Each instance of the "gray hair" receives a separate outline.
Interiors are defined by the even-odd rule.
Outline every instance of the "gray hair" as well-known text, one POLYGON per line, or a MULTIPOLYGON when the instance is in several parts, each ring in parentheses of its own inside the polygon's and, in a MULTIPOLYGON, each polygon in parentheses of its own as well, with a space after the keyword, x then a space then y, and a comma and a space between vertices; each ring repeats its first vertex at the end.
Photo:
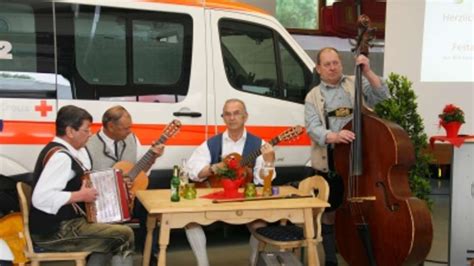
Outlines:
POLYGON ((241 104, 243 107, 244 113, 247 114, 247 111, 245 103, 241 100, 236 98, 232 98, 225 101, 227 102, 224 103, 224 107, 228 104, 233 102, 237 102, 241 104))

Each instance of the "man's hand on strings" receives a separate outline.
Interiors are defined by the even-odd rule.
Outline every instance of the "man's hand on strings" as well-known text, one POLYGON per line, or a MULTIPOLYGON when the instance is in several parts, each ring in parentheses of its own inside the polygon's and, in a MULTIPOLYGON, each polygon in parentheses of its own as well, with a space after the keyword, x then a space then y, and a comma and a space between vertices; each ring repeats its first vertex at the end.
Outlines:
POLYGON ((160 145, 153 145, 151 148, 151 149, 154 153, 156 157, 159 157, 163 155, 165 146, 162 144, 158 144, 160 145))
POLYGON ((359 55, 356 59, 356 65, 360 65, 361 67, 362 72, 364 75, 368 74, 371 70, 370 65, 370 61, 367 57, 363 55, 359 55))
POLYGON ((263 160, 266 162, 274 162, 275 160, 275 153, 273 149, 272 145, 268 144, 270 143, 265 143, 265 144, 261 146, 260 150, 262 154, 263 160))
POLYGON ((347 144, 352 142, 355 138, 355 134, 351 131, 343 129, 344 130, 342 130, 338 132, 329 132, 326 136, 326 143, 330 144, 335 143, 343 143, 347 144))

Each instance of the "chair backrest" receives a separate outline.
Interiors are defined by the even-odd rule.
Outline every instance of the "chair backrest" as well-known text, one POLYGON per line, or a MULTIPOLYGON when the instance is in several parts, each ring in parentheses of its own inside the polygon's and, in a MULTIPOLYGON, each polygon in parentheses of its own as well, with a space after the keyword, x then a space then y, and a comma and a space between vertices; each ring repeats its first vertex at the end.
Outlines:
POLYGON ((17 190, 19 198, 20 206, 21 211, 23 220, 24 228, 24 235, 26 239, 27 245, 27 251, 30 253, 34 253, 34 250, 32 240, 30 235, 29 226, 29 216, 30 208, 31 204, 32 190, 31 186, 23 182, 18 182, 17 185, 17 190))
POLYGON ((327 182, 322 176, 316 175, 315 176, 309 177, 300 182, 298 188, 302 193, 307 194, 315 193, 315 190, 317 190, 317 198, 318 198, 324 201, 327 201, 329 196, 329 187, 327 182))

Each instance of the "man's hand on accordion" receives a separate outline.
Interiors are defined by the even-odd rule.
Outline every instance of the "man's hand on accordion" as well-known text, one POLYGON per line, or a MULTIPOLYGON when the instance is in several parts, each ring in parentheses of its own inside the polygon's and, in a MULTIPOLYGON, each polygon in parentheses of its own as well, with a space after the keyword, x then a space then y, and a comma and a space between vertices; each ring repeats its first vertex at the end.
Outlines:
POLYGON ((96 189, 87 185, 88 181, 84 180, 83 179, 82 185, 79 191, 76 191, 71 193, 71 197, 68 203, 81 202, 93 202, 97 199, 98 193, 96 189))

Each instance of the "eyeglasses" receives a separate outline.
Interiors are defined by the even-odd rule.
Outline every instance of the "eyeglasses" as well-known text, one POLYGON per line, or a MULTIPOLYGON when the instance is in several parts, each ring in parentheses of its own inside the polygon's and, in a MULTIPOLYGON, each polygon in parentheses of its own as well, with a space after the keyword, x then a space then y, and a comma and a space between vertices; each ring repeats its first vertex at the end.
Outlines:
POLYGON ((236 111, 232 112, 224 112, 221 116, 225 118, 236 117, 242 116, 246 114, 244 113, 243 113, 240 111, 236 111))
POLYGON ((80 128, 76 131, 81 131, 87 134, 91 134, 92 132, 90 128, 84 129, 83 127, 82 129, 80 128))

